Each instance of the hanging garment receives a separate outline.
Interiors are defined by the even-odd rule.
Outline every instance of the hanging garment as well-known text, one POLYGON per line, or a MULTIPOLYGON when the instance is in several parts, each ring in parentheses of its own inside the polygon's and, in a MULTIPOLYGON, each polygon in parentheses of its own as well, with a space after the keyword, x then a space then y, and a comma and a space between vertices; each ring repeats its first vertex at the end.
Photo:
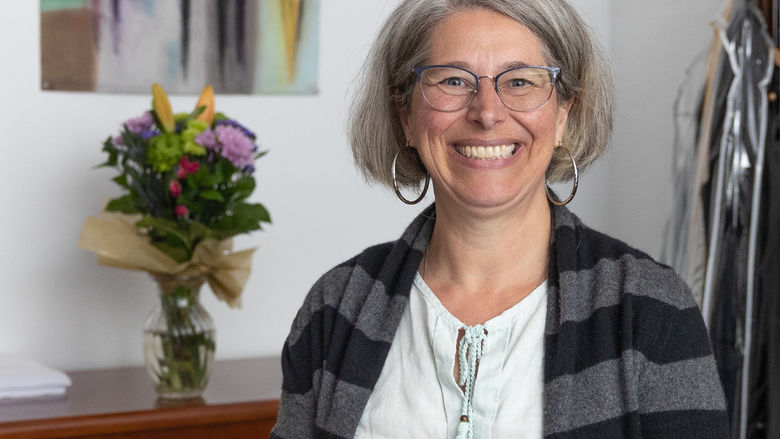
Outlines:
POLYGON ((762 218, 758 243, 762 244, 759 248, 758 278, 755 301, 756 317, 755 331, 756 335, 751 354, 750 394, 747 426, 749 439, 780 438, 780 366, 780 343, 776 340, 780 330, 780 253, 780 125, 778 119, 778 103, 774 103, 770 112, 775 115, 767 140, 762 218))
MULTIPOLYGON (((697 304, 701 305, 706 259, 706 239, 704 235, 702 206, 700 201, 701 173, 696 172, 700 161, 698 154, 702 149, 708 152, 708 148, 697 148, 703 123, 707 120, 711 120, 712 94, 713 81, 710 77, 716 72, 711 67, 708 72, 706 59, 700 55, 686 71, 686 77, 675 101, 674 112, 675 130, 673 148, 673 185, 674 189, 671 215, 667 222, 661 260, 675 269, 690 287, 697 304)), ((720 41, 716 39, 714 43, 720 48, 720 41)), ((708 122, 704 132, 709 129, 708 122)))
POLYGON ((696 152, 705 89, 701 86, 706 80, 706 59, 701 56, 696 58, 686 72, 685 81, 678 91, 674 107, 674 119, 675 127, 673 147, 673 185, 674 189, 671 215, 666 224, 665 239, 661 253, 661 259, 676 270, 691 288, 695 299, 700 305, 703 286, 703 268, 706 254, 702 245, 700 263, 696 264, 700 269, 690 269, 687 252, 690 233, 688 225, 697 207, 692 201, 698 194, 698 186, 695 180, 696 152), (691 285, 696 283, 696 272, 701 273, 700 277, 702 288, 698 290, 691 285))
POLYGON ((726 105, 721 122, 714 125, 719 133, 712 137, 719 143, 711 151, 711 184, 708 256, 702 310, 705 319, 709 324, 711 339, 728 402, 733 437, 746 438, 747 400, 750 367, 749 362, 753 330, 752 326, 757 226, 760 209, 760 185, 762 173, 767 111, 766 90, 772 70, 772 44, 766 32, 760 13, 754 5, 742 3, 734 6, 730 23, 720 34, 730 69, 720 78, 719 99, 716 108, 726 105))
MULTIPOLYGON (((710 45, 706 76, 702 77, 703 60, 697 59, 686 73, 686 78, 678 94, 675 104, 675 128, 673 177, 675 186, 672 214, 666 226, 666 235, 662 257, 665 262, 673 267, 688 284, 698 305, 702 306, 707 256, 707 208, 709 204, 710 152, 713 138, 719 138, 713 127, 721 127, 722 123, 714 123, 715 118, 722 122, 725 105, 725 93, 717 94, 722 87, 723 75, 728 75, 726 84, 730 83, 732 77, 717 29, 710 45), (700 83, 706 83, 702 97, 698 89, 700 83), (698 109, 694 106, 699 99, 703 99, 698 109)), ((723 15, 724 20, 728 19, 734 2, 728 2, 723 15)))
MULTIPOLYGON (((759 230, 759 245, 756 309, 755 342, 751 351, 751 365, 749 407, 748 414, 748 438, 753 439, 780 438, 780 343, 776 340, 780 332, 780 248, 780 102, 776 100, 769 106, 770 128, 767 132, 765 174, 763 189, 761 219, 759 230)), ((774 37, 775 46, 780 45, 780 0, 761 0, 760 7, 774 37)), ((780 76, 776 73, 773 79, 772 90, 780 95, 780 76)))

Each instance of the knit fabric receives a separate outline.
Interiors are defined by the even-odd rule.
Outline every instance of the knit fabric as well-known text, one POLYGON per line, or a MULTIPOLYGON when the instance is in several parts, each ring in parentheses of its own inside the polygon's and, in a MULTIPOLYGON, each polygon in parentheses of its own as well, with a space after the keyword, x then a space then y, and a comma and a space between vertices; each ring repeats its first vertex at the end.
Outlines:
MULTIPOLYGON (((576 216, 563 207, 553 207, 554 226, 549 271, 544 368, 544 434, 547 439, 582 438, 728 438, 728 424, 724 400, 707 335, 698 309, 683 281, 668 267, 659 264, 641 252, 583 225, 576 216)), ((295 319, 282 351, 283 386, 277 423, 272 432, 271 439, 352 438, 370 394, 380 374, 410 292, 411 285, 435 223, 435 206, 429 206, 413 221, 398 241, 374 246, 329 271, 315 283, 295 319)))

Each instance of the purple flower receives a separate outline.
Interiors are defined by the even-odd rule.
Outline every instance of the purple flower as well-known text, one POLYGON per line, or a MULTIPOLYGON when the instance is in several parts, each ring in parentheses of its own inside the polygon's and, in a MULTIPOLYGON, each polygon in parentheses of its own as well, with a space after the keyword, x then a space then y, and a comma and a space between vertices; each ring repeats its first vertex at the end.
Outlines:
POLYGON ((215 128, 216 137, 221 145, 220 154, 227 159, 238 168, 244 168, 245 166, 253 164, 253 153, 255 146, 251 139, 244 134, 241 130, 235 127, 226 125, 220 125, 215 128))
POLYGON ((208 149, 218 151, 220 150, 220 146, 217 142, 216 136, 213 130, 207 129, 200 134, 195 137, 194 141, 198 144, 208 149))
POLYGON ((112 143, 117 146, 122 146, 124 145, 124 141, 122 136, 120 135, 118 135, 112 138, 112 143))
POLYGON ((155 123, 154 118, 151 112, 147 112, 142 115, 138 117, 127 120, 124 125, 131 133, 135 134, 139 134, 150 131, 153 127, 155 123))
POLYGON ((147 140, 160 134, 161 133, 157 130, 152 129, 154 130, 145 130, 138 133, 143 140, 147 140))
POLYGON ((215 122, 215 126, 231 126, 238 129, 247 137, 253 140, 256 139, 256 134, 238 122, 234 120, 228 119, 220 119, 215 122))

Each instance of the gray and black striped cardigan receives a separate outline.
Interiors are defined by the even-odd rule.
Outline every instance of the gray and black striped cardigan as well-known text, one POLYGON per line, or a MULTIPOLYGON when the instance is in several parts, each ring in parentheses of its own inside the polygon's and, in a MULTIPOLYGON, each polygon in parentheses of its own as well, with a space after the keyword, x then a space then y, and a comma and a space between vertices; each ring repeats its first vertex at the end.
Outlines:
MULTIPOLYGON (((703 321, 687 287, 673 271, 623 243, 584 226, 577 217, 564 208, 553 207, 554 232, 549 273, 547 314, 544 349, 544 438, 727 438, 728 423, 723 395, 703 321)), ((409 295, 413 279, 433 229, 435 209, 432 204, 413 221, 398 241, 372 247, 325 274, 312 288, 295 319, 282 353, 283 387, 277 423, 270 437, 278 439, 331 438, 352 438, 369 396, 380 374, 409 295)), ((522 437, 522 425, 518 425, 518 437, 522 437)))

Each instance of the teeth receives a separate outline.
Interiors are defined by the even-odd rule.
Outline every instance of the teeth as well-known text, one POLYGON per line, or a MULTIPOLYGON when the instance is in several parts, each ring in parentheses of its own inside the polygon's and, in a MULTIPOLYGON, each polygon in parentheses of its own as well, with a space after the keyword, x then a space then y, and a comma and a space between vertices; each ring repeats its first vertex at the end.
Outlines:
POLYGON ((456 149, 460 154, 468 158, 472 158, 482 160, 491 160, 504 159, 510 157, 514 152, 515 148, 515 144, 507 144, 509 145, 486 146, 457 146, 456 149))

